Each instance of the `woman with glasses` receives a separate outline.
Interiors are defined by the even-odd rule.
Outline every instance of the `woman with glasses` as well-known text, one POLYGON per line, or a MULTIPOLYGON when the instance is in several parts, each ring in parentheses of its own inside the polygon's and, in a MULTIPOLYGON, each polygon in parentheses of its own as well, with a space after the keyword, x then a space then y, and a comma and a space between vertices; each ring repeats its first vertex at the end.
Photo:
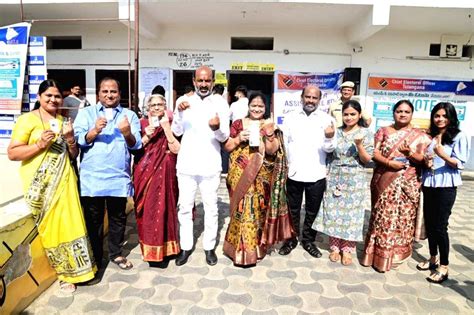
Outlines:
POLYGON ((177 205, 178 195, 178 189, 176 173, 176 159, 180 144, 173 134, 170 126, 172 113, 166 110, 166 100, 164 96, 157 94, 152 94, 147 101, 148 117, 140 119, 143 148, 135 154, 134 169, 133 173, 135 193, 134 197, 138 234, 143 260, 150 263, 163 261, 165 257, 178 254, 180 250, 178 239, 177 205))

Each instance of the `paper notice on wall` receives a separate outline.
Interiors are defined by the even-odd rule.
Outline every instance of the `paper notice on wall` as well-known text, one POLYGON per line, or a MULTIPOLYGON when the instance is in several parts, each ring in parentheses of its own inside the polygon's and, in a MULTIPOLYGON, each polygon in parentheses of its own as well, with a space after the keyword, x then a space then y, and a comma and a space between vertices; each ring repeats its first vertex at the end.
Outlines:
POLYGON ((171 68, 162 68, 146 67, 140 68, 139 91, 139 96, 140 100, 139 103, 141 108, 146 97, 150 95, 154 87, 161 85, 165 89, 166 93, 165 97, 167 101, 169 108, 172 108, 171 100, 172 96, 170 92, 171 86, 171 68))

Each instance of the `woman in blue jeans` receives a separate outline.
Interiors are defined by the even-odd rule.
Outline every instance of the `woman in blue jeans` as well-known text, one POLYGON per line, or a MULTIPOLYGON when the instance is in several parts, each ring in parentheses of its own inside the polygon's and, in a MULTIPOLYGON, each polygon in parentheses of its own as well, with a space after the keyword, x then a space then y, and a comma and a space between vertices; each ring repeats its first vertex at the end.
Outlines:
POLYGON ((448 278, 449 252, 448 220, 456 198, 457 186, 461 186, 461 171, 468 159, 469 151, 469 140, 466 134, 460 131, 456 110, 452 104, 447 102, 440 102, 432 109, 429 130, 432 140, 425 156, 426 167, 423 172, 424 217, 430 252, 430 259, 422 262, 417 265, 418 270, 429 270, 433 271, 427 280, 433 283, 441 283, 448 278))

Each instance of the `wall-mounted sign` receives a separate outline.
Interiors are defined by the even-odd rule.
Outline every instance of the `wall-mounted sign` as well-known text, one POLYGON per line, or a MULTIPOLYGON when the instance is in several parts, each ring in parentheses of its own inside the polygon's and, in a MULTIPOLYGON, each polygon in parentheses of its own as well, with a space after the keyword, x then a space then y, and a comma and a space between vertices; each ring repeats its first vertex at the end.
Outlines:
POLYGON ((194 69, 204 65, 212 68, 214 67, 213 62, 214 57, 208 52, 204 53, 194 52, 168 52, 168 56, 176 59, 176 64, 179 69, 194 69))
POLYGON ((270 72, 274 72, 275 70, 275 65, 273 64, 268 64, 249 62, 235 62, 231 64, 231 70, 236 71, 251 71, 270 72))
POLYGON ((368 96, 373 98, 373 115, 376 119, 375 129, 393 123, 392 107, 398 100, 407 99, 413 104, 415 109, 412 122, 416 126, 426 129, 429 125, 430 114, 433 107, 439 102, 451 102, 456 108, 461 127, 465 131, 471 136, 474 136, 474 125, 466 122, 474 122, 474 82, 467 80, 457 79, 450 79, 428 78, 404 76, 392 76, 376 75, 370 74, 368 81, 367 97, 368 96))

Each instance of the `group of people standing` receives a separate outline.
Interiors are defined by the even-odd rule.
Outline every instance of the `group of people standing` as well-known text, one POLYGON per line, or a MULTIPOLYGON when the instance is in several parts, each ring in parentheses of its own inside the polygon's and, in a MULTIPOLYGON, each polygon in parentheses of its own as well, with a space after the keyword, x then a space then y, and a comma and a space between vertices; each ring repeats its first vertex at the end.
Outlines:
MULTIPOLYGON (((341 101, 333 105, 329 114, 317 109, 323 93, 317 86, 309 85, 303 89, 301 97, 302 107, 286 116, 280 129, 269 118, 265 95, 257 92, 249 95, 246 114, 236 118, 221 95, 212 94, 213 80, 212 70, 204 65, 196 70, 194 78, 195 91, 177 99, 174 113, 169 110, 164 95, 154 93, 146 100, 147 116, 139 119, 135 113, 120 106, 120 83, 112 78, 103 78, 98 87, 98 103, 80 110, 75 120, 65 119, 58 112, 63 100, 60 88, 54 80, 43 81, 38 90, 39 108, 21 116, 16 123, 8 151, 9 159, 22 161, 21 174, 24 185, 25 198, 35 217, 41 239, 51 265, 56 270, 63 290, 73 293, 76 283, 90 281, 103 261, 104 214, 107 209, 109 229, 108 259, 123 270, 134 267, 123 255, 127 197, 133 197, 142 258, 152 264, 174 256, 176 265, 184 265, 192 254, 194 245, 193 220, 195 216, 195 197, 199 188, 204 210, 203 247, 207 264, 215 265, 218 259, 215 252, 218 229, 217 191, 220 183, 221 148, 230 154, 227 184, 230 198, 229 221, 223 247, 224 254, 239 266, 255 265, 274 244, 283 243, 278 252, 286 256, 299 244, 312 256, 318 258, 323 255, 315 244, 316 230, 329 235, 330 261, 350 265, 358 242, 363 241, 364 201, 367 191, 365 168, 371 160, 376 164, 371 183, 372 209, 361 264, 385 273, 411 255, 413 239, 421 233, 420 184, 424 194, 424 220, 430 248, 430 259, 417 265, 417 269, 434 271, 427 279, 438 284, 448 278, 449 239, 447 232, 448 221, 456 196, 456 187, 461 185, 460 172, 468 158, 469 144, 467 136, 460 130, 455 108, 451 103, 440 103, 433 108, 428 133, 411 126, 413 106, 408 100, 399 101, 393 108, 394 124, 378 129, 374 139, 360 104, 343 93, 341 101), (70 164, 80 154, 79 180, 70 164), (300 230, 300 218, 304 194, 305 216, 300 230)), ((340 90, 354 89, 354 83, 344 82, 340 90)))

